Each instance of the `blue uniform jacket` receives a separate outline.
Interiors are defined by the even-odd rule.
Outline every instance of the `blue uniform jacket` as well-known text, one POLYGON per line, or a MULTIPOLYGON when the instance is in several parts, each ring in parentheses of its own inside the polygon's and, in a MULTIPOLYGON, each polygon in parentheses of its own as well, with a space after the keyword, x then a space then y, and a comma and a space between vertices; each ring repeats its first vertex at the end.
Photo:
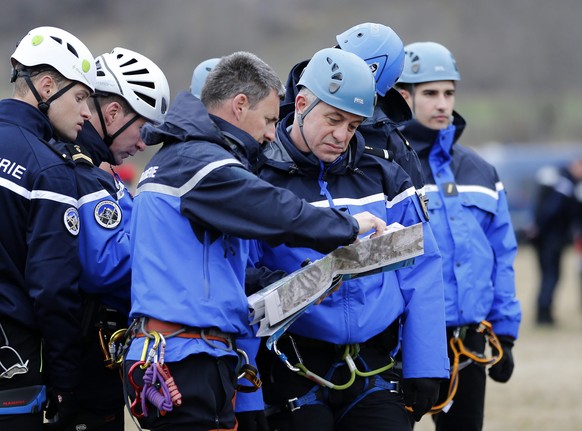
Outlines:
MULTIPOLYGON (((339 211, 316 208, 301 200, 287 190, 275 188, 252 173, 258 160, 260 145, 250 135, 219 118, 208 114, 203 104, 188 92, 182 92, 169 110, 164 124, 159 127, 145 126, 143 140, 149 144, 164 142, 163 146, 150 161, 140 179, 134 204, 131 243, 133 260, 131 317, 149 316, 162 320, 200 328, 214 327, 237 336, 249 335, 249 318, 247 298, 245 294, 245 269, 249 256, 249 239, 257 238, 272 244, 306 245, 327 252, 353 241, 358 233, 357 220, 339 211)), ((225 355, 224 351, 211 347, 201 340, 172 338, 168 342, 166 360, 178 360, 192 353, 205 352, 215 356, 225 355)), ((139 356, 140 341, 135 340, 128 358, 139 356)))
POLYGON ((517 338, 521 315, 521 308, 516 296, 513 262, 517 251, 517 244, 508 209, 505 191, 494 167, 485 161, 472 150, 456 143, 465 126, 464 120, 455 112, 453 125, 446 129, 438 130, 428 129, 413 119, 401 129, 420 157, 425 177, 425 191, 429 201, 430 222, 443 257, 443 272, 445 287, 447 326, 454 327, 488 320, 498 335, 507 335, 517 338))
POLYGON ((102 162, 114 163, 113 156, 108 147, 90 122, 86 121, 75 143, 77 152, 71 151, 77 164, 76 170, 78 189, 79 211, 82 222, 79 238, 79 248, 82 267, 80 287, 83 292, 98 295, 101 303, 114 308, 127 315, 129 312, 131 276, 131 261, 129 243, 129 233, 133 198, 120 179, 99 168, 102 162))
MULTIPOLYGON (((298 150, 291 140, 287 129, 293 121, 292 113, 278 125, 276 141, 265 149, 267 160, 260 173, 261 177, 277 186, 286 187, 315 206, 336 208, 349 213, 368 211, 385 220, 388 224, 397 223, 407 226, 423 222, 425 255, 417 257, 413 267, 364 277, 343 282, 339 290, 328 297, 320 304, 308 310, 288 331, 292 333, 340 345, 364 342, 383 331, 395 320, 402 318, 402 344, 404 377, 448 377, 449 364, 446 349, 444 302, 440 254, 430 227, 424 216, 418 197, 408 175, 395 163, 364 153, 364 141, 357 132, 344 155, 332 163, 325 165, 312 154, 305 154, 298 150)), ((299 269, 306 258, 314 261, 322 257, 321 253, 306 248, 274 247, 262 244, 262 264, 272 269, 281 269, 289 273, 299 269)))
POLYGON ((74 162, 64 154, 58 153, 48 142, 53 138, 53 130, 46 116, 34 107, 24 102, 12 99, 0 101, 0 196, 0 322, 7 316, 41 334, 44 340, 45 364, 51 384, 61 389, 70 389, 76 385, 77 367, 80 357, 80 320, 81 304, 78 288, 80 269, 77 238, 79 226, 74 168, 74 162))

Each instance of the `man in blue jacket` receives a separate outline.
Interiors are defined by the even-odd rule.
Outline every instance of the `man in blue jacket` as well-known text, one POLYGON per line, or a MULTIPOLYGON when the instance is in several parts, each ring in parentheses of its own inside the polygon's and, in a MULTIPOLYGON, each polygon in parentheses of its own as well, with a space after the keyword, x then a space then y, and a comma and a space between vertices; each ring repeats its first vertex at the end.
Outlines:
MULTIPOLYGON (((264 154, 267 159, 260 172, 261 177, 276 186, 285 187, 315 206, 333 208, 349 213, 369 211, 387 222, 406 226, 423 223, 425 254, 417 258, 414 267, 369 276, 343 282, 339 289, 300 317, 280 340, 280 350, 294 363, 301 362, 306 369, 328 381, 324 385, 291 370, 271 352, 266 352, 259 364, 264 383, 265 398, 273 428, 287 430, 411 430, 405 405, 412 407, 416 421, 432 407, 437 398, 440 380, 448 376, 441 263, 437 246, 410 178, 396 163, 366 152, 363 138, 356 130, 365 119, 373 114, 376 89, 373 75, 365 61, 352 52, 329 47, 316 53, 305 67, 299 81, 294 111, 279 122, 275 141, 266 147, 264 154), (402 376, 392 368, 392 358, 400 348, 400 337, 403 349, 402 376)), ((299 269, 306 260, 315 261, 322 257, 321 252, 314 249, 272 245, 261 243, 260 263, 272 270, 278 269, 290 273, 299 269)))
POLYGON ((147 166, 138 185, 131 225, 132 275, 132 297, 131 316, 135 319, 136 335, 127 354, 127 386, 134 399, 132 410, 149 429, 184 430, 233 429, 236 425, 233 405, 237 367, 236 338, 249 335, 249 312, 244 286, 251 239, 256 238, 271 243, 313 247, 324 252, 352 243, 359 233, 382 231, 386 223, 368 212, 352 215, 333 209, 315 208, 285 189, 278 189, 253 174, 258 162, 261 144, 273 139, 283 88, 281 81, 270 67, 252 53, 238 52, 221 59, 208 76, 199 100, 189 92, 179 94, 160 127, 144 126, 143 136, 145 144, 165 143, 147 166), (171 401, 148 383, 149 375, 159 373, 161 359, 174 383, 167 383, 175 390, 171 401))
MULTIPOLYGON (((461 79, 455 59, 447 48, 434 42, 420 42, 407 45, 404 69, 397 85, 416 117, 401 129, 418 154, 422 165, 432 227, 443 257, 443 271, 445 286, 446 314, 448 337, 461 338, 466 348, 479 356, 483 354, 486 346, 486 333, 480 323, 485 320, 491 324, 501 343, 503 354, 501 360, 489 369, 490 378, 505 383, 511 376, 514 365, 511 351, 521 320, 520 304, 516 297, 513 264, 517 249, 517 245, 508 210, 505 192, 495 169, 471 150, 457 143, 466 123, 454 110, 456 83, 461 79)), ((474 362, 459 371, 456 397, 436 417, 437 430, 482 430, 486 375, 484 366, 474 362)), ((448 393, 448 381, 443 392, 448 393)), ((454 353, 449 351, 452 361, 454 353)))
POLYGON ((0 101, 0 202, 2 225, 0 232, 0 421, 0 429, 38 431, 43 429, 42 404, 45 400, 45 384, 49 385, 53 409, 50 415, 54 427, 65 426, 75 410, 73 392, 79 381, 81 299, 78 290, 80 267, 78 253, 79 215, 77 209, 74 163, 66 154, 56 151, 52 144, 55 139, 73 141, 90 115, 87 101, 95 86, 95 69, 93 56, 84 44, 69 32, 53 27, 40 27, 32 30, 21 40, 12 56, 14 97, 0 101))
POLYGON ((129 317, 131 277, 130 226, 133 198, 112 167, 113 176, 99 167, 104 162, 114 166, 121 165, 124 159, 146 149, 139 132, 146 122, 161 123, 169 106, 170 92, 167 80, 161 69, 147 57, 127 49, 118 47, 96 58, 96 77, 95 92, 90 99, 91 119, 85 123, 75 143, 66 146, 75 161, 79 201, 79 213, 82 221, 79 236, 79 246, 82 268, 80 288, 84 295, 82 382, 77 392, 81 411, 76 420, 76 425, 84 424, 92 430, 109 431, 124 431, 124 402, 123 389, 118 374, 111 363, 106 346, 111 335, 118 329, 127 327, 129 317))
MULTIPOLYGON (((235 408, 236 417, 239 431, 267 431, 268 427, 264 411, 264 406, 262 390, 259 386, 259 389, 238 391, 236 399, 235 408)), ((205 84, 207 76, 218 63, 221 58, 210 58, 199 63, 195 68, 192 75, 190 90, 195 97, 200 98, 203 85, 205 84)), ((260 340, 254 336, 255 328, 253 328, 249 336, 237 338, 237 346, 247 353, 249 364, 256 369, 256 357, 260 344, 260 340)), ((245 279, 245 287, 253 292, 275 281, 284 275, 270 274, 266 276, 264 271, 260 270, 251 275, 248 272, 245 279)), ((241 385, 250 386, 244 379, 240 378, 239 381, 241 385)), ((256 258, 251 258, 251 260, 256 260, 256 258)), ((260 378, 259 373, 256 377, 260 378)))

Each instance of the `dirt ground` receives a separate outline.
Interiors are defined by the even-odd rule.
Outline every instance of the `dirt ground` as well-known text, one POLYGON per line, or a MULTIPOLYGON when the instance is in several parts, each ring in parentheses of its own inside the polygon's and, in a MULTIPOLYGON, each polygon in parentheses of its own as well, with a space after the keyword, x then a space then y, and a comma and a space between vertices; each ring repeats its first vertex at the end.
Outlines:
MULTIPOLYGON (((520 335, 513 352, 516 364, 514 374, 508 383, 501 384, 488 379, 484 431, 539 431, 543 430, 582 431, 582 368, 580 362, 582 355, 582 289, 578 273, 578 257, 570 250, 564 258, 562 277, 556 296, 555 313, 558 322, 554 328, 534 326, 535 301, 539 273, 532 248, 525 246, 520 248, 515 266, 518 296, 522 304, 523 317, 520 335)), ((425 431, 434 430, 430 417, 426 415, 416 427, 414 431, 425 431)), ((136 430, 135 424, 127 417, 126 431, 136 430)))
MULTIPOLYGON (((522 305, 523 315, 519 338, 514 348, 515 370, 509 382, 502 384, 488 378, 484 431, 538 431, 545 430, 582 431, 582 369, 579 362, 582 357, 582 290, 578 274, 578 257, 570 250, 564 258, 561 282, 556 293, 555 314, 557 325, 552 328, 534 325, 536 293, 539 274, 533 250, 528 246, 520 248, 515 266, 518 295, 522 305)), ((430 417, 425 416, 414 431, 425 431, 434 430, 430 417)))

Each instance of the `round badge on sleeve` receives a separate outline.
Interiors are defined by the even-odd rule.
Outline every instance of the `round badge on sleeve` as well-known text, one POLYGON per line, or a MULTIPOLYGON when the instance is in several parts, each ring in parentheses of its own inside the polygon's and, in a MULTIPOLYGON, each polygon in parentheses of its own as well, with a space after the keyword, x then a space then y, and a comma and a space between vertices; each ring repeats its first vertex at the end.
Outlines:
POLYGON ((63 219, 66 228, 71 234, 76 236, 79 234, 80 226, 80 219, 79 214, 76 208, 70 207, 65 211, 63 219))
POLYGON ((113 229, 117 227, 121 222, 122 217, 122 213, 120 207, 114 201, 106 200, 98 203, 95 208, 94 215, 95 219, 99 225, 105 228, 109 229, 113 229))

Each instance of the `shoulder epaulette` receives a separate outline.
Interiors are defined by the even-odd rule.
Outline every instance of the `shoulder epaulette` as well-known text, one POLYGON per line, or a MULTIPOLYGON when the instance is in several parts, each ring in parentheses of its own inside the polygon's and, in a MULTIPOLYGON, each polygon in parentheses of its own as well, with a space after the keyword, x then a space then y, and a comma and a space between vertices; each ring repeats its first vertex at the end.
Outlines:
POLYGON ((399 136, 402 140, 405 146, 410 150, 412 149, 412 148, 409 142, 403 134, 398 128, 394 128, 395 131, 399 136))
POLYGON ((394 157, 392 152, 388 150, 384 149, 367 146, 365 146, 364 149, 364 153, 376 156, 384 159, 389 161, 393 161, 394 157))
POLYGON ((42 139, 39 140, 44 144, 52 151, 60 157, 64 162, 68 163, 72 163, 72 158, 68 151, 63 151, 62 149, 58 148, 57 147, 57 142, 55 139, 51 139, 48 141, 42 139))
POLYGON ((76 164, 87 164, 93 166, 94 164, 91 157, 88 155, 80 145, 72 143, 67 143, 66 145, 71 157, 76 164))

